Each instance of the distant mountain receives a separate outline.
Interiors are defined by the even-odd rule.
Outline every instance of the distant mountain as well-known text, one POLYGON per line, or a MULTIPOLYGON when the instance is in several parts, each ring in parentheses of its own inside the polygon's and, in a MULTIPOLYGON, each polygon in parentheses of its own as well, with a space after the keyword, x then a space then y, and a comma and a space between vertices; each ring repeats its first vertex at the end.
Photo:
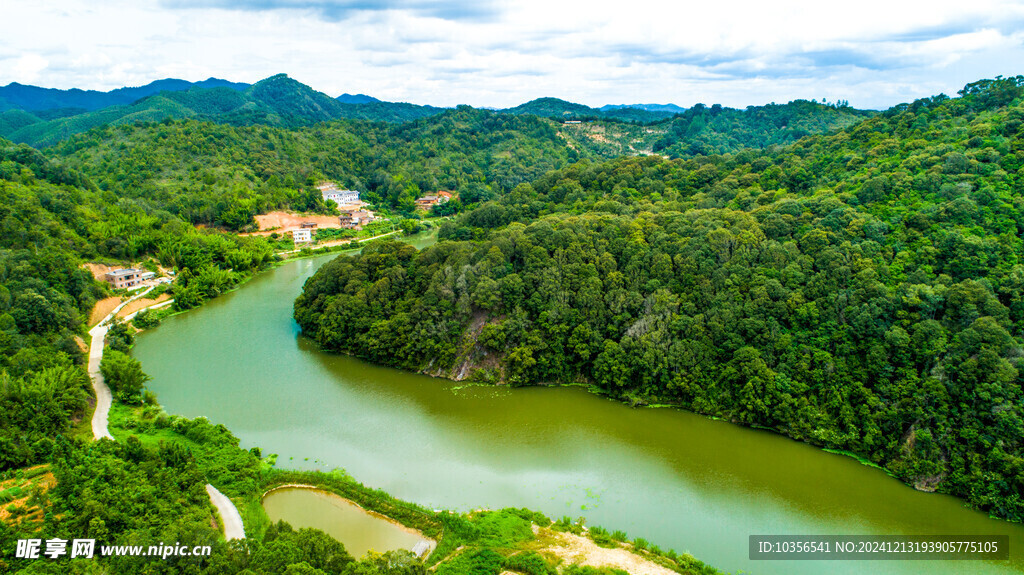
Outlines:
POLYGON ((284 74, 279 74, 260 81, 249 88, 245 93, 249 100, 258 105, 262 112, 279 115, 283 118, 295 119, 300 123, 328 121, 342 117, 342 104, 333 98, 293 79, 284 74))
MULTIPOLYGON (((110 92, 62 91, 12 84, 0 90, 20 106, 0 111, 0 137, 38 147, 51 146, 71 136, 101 126, 190 118, 232 125, 303 126, 340 119, 400 123, 432 117, 451 109, 405 103, 383 102, 364 95, 345 95, 346 102, 315 90, 281 73, 249 86, 215 79, 194 83, 171 79, 158 81, 139 88, 124 88, 110 92), (129 102, 90 110, 101 98, 129 102)), ((562 122, 579 119, 583 124, 563 127, 561 133, 579 149, 598 157, 655 153, 675 157, 712 154, 790 143, 805 135, 828 132, 854 124, 872 113, 804 101, 739 110, 698 104, 680 113, 667 111, 671 105, 609 105, 599 109, 554 98, 539 98, 515 107, 492 112, 480 110, 484 115, 530 115, 562 122), (649 110, 637 106, 663 109, 649 110)))
MULTIPOLYGON (((192 118, 236 125, 260 124, 287 127, 299 126, 340 119, 354 119, 374 121, 401 122, 435 115, 446 109, 412 104, 371 101, 364 103, 344 103, 282 74, 278 74, 251 85, 232 83, 214 79, 192 84, 178 80, 165 80, 152 83, 144 88, 130 88, 108 93, 94 92, 107 98, 112 94, 121 100, 162 87, 169 88, 128 102, 91 111, 83 105, 77 108, 41 109, 54 99, 46 100, 52 92, 64 92, 32 87, 33 93, 43 98, 33 109, 8 109, 0 113, 0 135, 13 141, 39 147, 52 145, 72 135, 106 124, 122 124, 140 121, 157 122, 166 119, 192 118)), ((80 99, 75 101, 66 100, 62 102, 94 105, 95 101, 85 102, 80 99)))
POLYGON ((558 119, 614 119, 644 123, 657 122, 671 117, 673 113, 662 111, 650 111, 628 106, 600 108, 594 108, 570 102, 556 98, 546 97, 533 100, 515 107, 499 110, 503 113, 516 114, 529 114, 558 119))
POLYGON ((367 95, 361 94, 352 95, 345 93, 335 99, 344 104, 361 104, 381 102, 381 100, 367 95))
POLYGON ((626 108, 631 108, 643 110, 650 112, 662 112, 672 114, 683 113, 687 109, 670 103, 668 104, 635 104, 605 105, 598 108, 603 112, 607 112, 615 110, 620 110, 626 108))
POLYGON ((600 115, 600 110, 552 97, 545 97, 533 100, 512 108, 499 110, 503 113, 516 114, 531 114, 544 117, 585 116, 600 115))
POLYGON ((63 90, 24 85, 17 83, 12 83, 0 88, 0 111, 18 109, 32 112, 44 110, 73 109, 93 111, 112 106, 130 104, 140 99, 165 91, 183 91, 196 88, 203 89, 221 87, 240 91, 249 88, 248 84, 231 82, 214 78, 210 78, 200 82, 192 82, 176 79, 168 79, 158 80, 144 86, 119 88, 108 92, 75 89, 63 90))

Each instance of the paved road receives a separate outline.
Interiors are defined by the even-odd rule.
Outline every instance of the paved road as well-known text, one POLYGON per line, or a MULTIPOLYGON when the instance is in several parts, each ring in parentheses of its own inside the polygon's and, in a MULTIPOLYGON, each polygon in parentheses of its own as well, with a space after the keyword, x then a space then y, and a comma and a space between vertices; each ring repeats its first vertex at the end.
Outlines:
POLYGON ((146 295, 154 288, 150 287, 120 304, 89 331, 91 337, 89 352, 88 370, 96 398, 96 405, 92 420, 92 430, 95 439, 107 438, 113 439, 108 430, 109 411, 112 404, 112 394, 105 382, 100 369, 100 364, 103 354, 105 337, 110 327, 110 322, 123 307, 132 301, 146 295))
POLYGON ((231 500, 220 492, 212 484, 207 484, 206 489, 209 495, 211 502, 217 509, 223 523, 225 539, 229 540, 236 539, 245 539, 245 534, 242 520, 239 513, 231 500))
MULTIPOLYGON (((109 413, 112 403, 112 394, 103 377, 100 366, 103 354, 105 337, 110 327, 109 322, 126 304, 147 294, 154 288, 149 288, 117 306, 114 310, 89 331, 91 338, 89 352, 88 370, 96 398, 96 406, 92 420, 92 429, 95 440, 105 438, 113 440, 108 428, 109 413)), ((217 510, 224 524, 224 535, 227 540, 245 538, 243 524, 239 513, 231 500, 218 491, 212 484, 205 484, 211 502, 217 510)), ((173 299, 153 305, 145 309, 159 308, 173 303, 173 299)), ((124 318, 127 322, 143 309, 124 318)))
MULTIPOLYGON (((351 242, 351 239, 342 239, 338 240, 331 240, 308 246, 306 246, 313 250, 325 247, 333 247, 347 244, 351 242)), ((362 243, 389 236, 399 233, 398 231, 395 231, 367 238, 359 239, 358 242, 362 243)), ((277 252, 280 255, 295 253, 301 252, 301 248, 292 250, 277 252)))

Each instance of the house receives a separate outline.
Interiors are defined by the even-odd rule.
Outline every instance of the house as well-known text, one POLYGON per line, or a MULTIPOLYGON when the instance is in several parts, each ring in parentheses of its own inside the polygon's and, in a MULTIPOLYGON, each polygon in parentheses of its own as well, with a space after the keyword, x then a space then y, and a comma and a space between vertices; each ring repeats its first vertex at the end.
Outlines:
POLYGON ((323 199, 326 201, 332 201, 339 205, 341 205, 354 202, 359 201, 359 192, 352 190, 335 190, 331 191, 326 191, 322 193, 323 199))
POLYGON ((342 212, 339 218, 339 222, 342 228, 353 229, 360 229, 364 225, 374 221, 374 216, 373 212, 366 210, 347 210, 342 212))
POLYGON ((305 229, 297 229, 292 231, 293 239, 295 244, 302 243, 307 243, 312 241, 312 230, 307 228, 305 229))
POLYGON ((444 191, 440 191, 435 195, 427 195, 415 200, 416 209, 421 209, 429 211, 434 205, 445 203, 450 200, 453 196, 452 192, 444 191))
POLYGON ((142 281, 141 275, 145 272, 132 268, 125 269, 111 270, 105 274, 105 279, 110 285, 116 289, 130 288, 139 285, 142 281))
POLYGON ((359 192, 354 190, 342 190, 338 188, 336 184, 329 182, 325 182, 318 185, 317 188, 321 192, 322 196, 325 201, 334 201, 339 207, 346 204, 354 203, 359 201, 359 192))
POLYGON ((155 272, 148 271, 144 271, 139 274, 139 280, 144 282, 145 281, 154 279, 156 276, 155 272))
POLYGON ((313 222, 303 222, 300 224, 300 228, 305 229, 316 229, 317 227, 317 223, 313 222))

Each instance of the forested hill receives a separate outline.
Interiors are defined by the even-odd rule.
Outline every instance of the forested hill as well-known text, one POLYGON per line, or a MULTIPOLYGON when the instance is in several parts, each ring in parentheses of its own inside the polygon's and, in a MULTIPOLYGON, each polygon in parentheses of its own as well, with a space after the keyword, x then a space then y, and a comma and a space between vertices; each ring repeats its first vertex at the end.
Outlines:
POLYGON ((750 106, 743 110, 727 108, 716 105, 709 107, 699 104, 675 116, 667 128, 666 133, 653 143, 652 151, 674 158, 735 152, 745 148, 761 149, 771 146, 791 144, 807 135, 828 133, 851 126, 875 114, 871 111, 854 109, 846 105, 830 105, 804 100, 797 100, 786 104, 771 104, 763 106, 750 106))
POLYGON ((0 113, 0 136, 37 147, 49 146, 95 127, 161 121, 168 118, 175 119, 193 118, 235 125, 260 125, 291 127, 303 126, 344 118, 399 122, 437 114, 444 109, 427 106, 386 102, 344 103, 292 79, 282 73, 251 85, 197 85, 185 90, 176 85, 159 92, 140 92, 140 99, 96 109, 45 110, 26 105, 0 113))
POLYGON ((79 267, 83 262, 96 260, 137 261, 150 258, 180 269, 175 293, 180 309, 191 307, 236 285, 239 280, 272 261, 273 249, 260 238, 242 238, 199 232, 167 211, 159 200, 141 202, 99 190, 85 174, 28 147, 0 140, 0 471, 40 463, 52 455, 56 435, 69 432, 73 417, 83 417, 89 380, 81 366, 86 359, 75 339, 85 337, 85 324, 95 301, 110 294, 106 286, 94 281, 91 273, 79 267))
POLYGON ((445 240, 421 253, 391 242, 329 263, 308 281, 294 307, 303 332, 325 347, 391 365, 508 384, 588 382, 607 395, 636 403, 668 403, 749 425, 761 426, 821 446, 853 452, 922 489, 953 493, 995 516, 1024 520, 1024 397, 1021 390, 1024 347, 1024 77, 972 83, 957 98, 935 97, 900 106, 832 135, 807 137, 787 148, 671 161, 654 157, 578 163, 545 176, 471 212, 441 230, 445 240))
POLYGON ((530 114, 543 117, 549 117, 560 120, 589 119, 615 119, 643 123, 651 123, 671 118, 675 112, 663 110, 652 111, 641 108, 628 106, 607 106, 600 108, 593 108, 583 105, 570 102, 556 98, 547 97, 533 100, 515 107, 499 110, 503 113, 514 114, 530 114))
POLYGON ((187 121, 100 128, 68 140, 53 150, 69 164, 87 173, 100 188, 114 195, 142 202, 157 202, 187 221, 239 229, 251 224, 253 215, 277 208, 320 210, 325 208, 312 184, 324 177, 361 192, 363 199, 404 212, 413 212, 416 197, 442 189, 459 191, 463 202, 472 205, 567 165, 579 156, 565 144, 552 122, 531 116, 511 116, 461 107, 438 116, 397 125, 378 123, 334 123, 299 129, 283 129, 264 126, 233 127, 229 125, 187 121))

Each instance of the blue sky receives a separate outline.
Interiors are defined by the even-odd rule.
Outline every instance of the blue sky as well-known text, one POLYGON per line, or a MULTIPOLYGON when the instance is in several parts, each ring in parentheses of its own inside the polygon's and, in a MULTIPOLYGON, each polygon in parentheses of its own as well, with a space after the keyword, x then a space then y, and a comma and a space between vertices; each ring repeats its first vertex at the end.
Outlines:
POLYGON ((740 107, 802 98, 850 101, 856 107, 879 108, 942 92, 952 95, 963 85, 977 79, 1024 73, 1024 2, 999 0, 830 2, 721 0, 701 3, 642 0, 573 2, 554 0, 74 0, 56 2, 8 2, 0 29, 0 86, 12 81, 59 88, 110 89, 170 77, 197 80, 214 77, 251 83, 281 71, 327 94, 364 93, 388 100, 438 105, 512 106, 537 97, 553 96, 594 106, 610 103, 670 102, 687 107, 699 102, 740 107))

